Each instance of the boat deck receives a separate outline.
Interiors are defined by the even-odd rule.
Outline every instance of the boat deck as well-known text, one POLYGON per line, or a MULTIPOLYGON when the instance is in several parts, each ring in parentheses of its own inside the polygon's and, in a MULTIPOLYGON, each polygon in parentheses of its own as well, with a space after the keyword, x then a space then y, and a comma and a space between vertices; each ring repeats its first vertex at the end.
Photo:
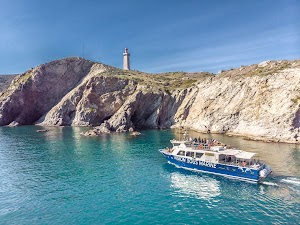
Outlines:
MULTIPOLYGON (((262 167, 263 167, 264 164, 257 160, 258 161, 254 161, 246 162, 246 163, 241 160, 232 161, 228 161, 224 159, 225 160, 218 160, 218 163, 221 164, 231 166, 236 166, 254 169, 258 169, 262 167)), ((227 149, 217 153, 219 153, 229 155, 248 153, 240 150, 234 149, 227 149)), ((198 149, 195 145, 186 146, 186 148, 187 152, 190 149, 195 151, 202 150, 216 153, 216 151, 211 149, 208 146, 203 149, 198 149)), ((166 154, 171 155, 172 155, 173 149, 171 149, 167 147, 167 148, 161 150, 166 154)))

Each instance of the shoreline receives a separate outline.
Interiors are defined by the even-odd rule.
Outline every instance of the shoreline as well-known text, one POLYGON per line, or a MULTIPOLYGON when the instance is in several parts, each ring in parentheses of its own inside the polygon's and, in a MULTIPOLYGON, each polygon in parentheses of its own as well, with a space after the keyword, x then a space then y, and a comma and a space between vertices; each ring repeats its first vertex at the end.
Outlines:
MULTIPOLYGON (((286 140, 284 141, 279 139, 268 137, 259 137, 251 135, 246 135, 234 133, 228 133, 216 132, 210 131, 209 133, 207 132, 191 128, 184 128, 184 127, 180 129, 176 126, 177 127, 173 127, 162 129, 158 128, 140 129, 132 131, 120 132, 113 131, 107 132, 98 133, 98 134, 93 136, 98 136, 102 134, 124 133, 128 133, 139 132, 139 133, 145 130, 186 130, 195 132, 201 134, 211 134, 224 135, 230 137, 240 137, 244 139, 244 140, 257 141, 267 143, 277 143, 288 144, 299 145, 300 143, 298 142, 293 142, 286 140)), ((1 126, 3 127, 14 128, 19 127, 30 126, 34 126, 39 128, 43 127, 44 128, 55 128, 75 127, 90 129, 86 132, 92 131, 95 127, 90 125, 86 126, 87 125, 62 126, 48 125, 44 125, 32 124, 34 125, 30 125, 10 126, 1 126)), ((82 135, 87 137, 91 136, 90 137, 93 135, 82 135)), ((41 129, 36 129, 39 130, 41 129)))
POLYGON ((258 141, 268 143, 277 143, 292 144, 299 145, 300 143, 298 142, 294 142, 287 140, 282 140, 274 138, 268 137, 260 137, 251 135, 247 135, 235 133, 217 132, 212 131, 208 131, 210 132, 198 130, 194 128, 184 128, 184 127, 180 129, 177 127, 172 127, 169 129, 180 130, 188 130, 201 134, 213 134, 224 135, 230 137, 240 137, 246 140, 254 141, 258 141))

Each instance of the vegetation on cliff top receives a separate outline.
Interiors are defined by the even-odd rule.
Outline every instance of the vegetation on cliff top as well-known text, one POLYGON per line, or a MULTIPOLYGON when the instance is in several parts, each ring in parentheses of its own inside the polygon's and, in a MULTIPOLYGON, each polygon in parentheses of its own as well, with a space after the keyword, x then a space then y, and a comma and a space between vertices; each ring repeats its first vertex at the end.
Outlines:
POLYGON ((11 84, 12 86, 16 86, 20 84, 24 84, 27 80, 33 76, 33 74, 32 70, 30 70, 26 72, 17 77, 13 80, 11 84))
POLYGON ((151 89, 158 90, 171 91, 177 89, 184 89, 190 87, 197 82, 213 75, 213 74, 206 72, 189 73, 185 72, 171 72, 155 74, 152 74, 134 70, 127 71, 115 68, 111 68, 107 71, 98 75, 110 77, 114 76, 121 79, 128 79, 134 81, 140 85, 144 85, 151 89))
POLYGON ((0 92, 8 88, 13 79, 18 75, 0 75, 0 92))
POLYGON ((281 60, 277 61, 268 61, 262 62, 258 64, 255 64, 247 66, 241 66, 240 68, 236 68, 224 71, 221 71, 218 75, 218 76, 227 77, 237 77, 235 76, 242 77, 264 76, 278 73, 283 70, 288 68, 292 68, 299 67, 300 65, 300 61, 298 60, 288 61, 290 60, 281 60))
MULTIPOLYGON (((155 90, 172 91, 178 89, 183 89, 191 87, 198 82, 207 78, 211 77, 229 77, 233 78, 238 77, 266 76, 266 75, 275 74, 287 68, 292 68, 300 66, 300 60, 286 61, 288 60, 283 60, 279 61, 269 61, 263 62, 259 64, 255 64, 247 66, 241 66, 240 68, 236 68, 220 72, 217 76, 216 75, 208 72, 195 72, 191 73, 185 72, 170 72, 154 74, 147 73, 136 70, 125 71, 117 68, 105 65, 107 71, 97 75, 108 77, 116 77, 120 79, 127 79, 135 82, 140 85, 146 86, 148 89, 155 90)), ((34 69, 31 69, 16 77, 11 83, 8 89, 2 91, 2 97, 6 96, 5 92, 11 89, 14 89, 18 86, 24 84, 31 78, 34 73, 34 69)), ((43 65, 51 65, 59 62, 62 60, 56 60, 43 65)), ((94 63, 86 59, 78 58, 67 58, 70 59, 77 59, 89 61, 90 63, 94 63)))
POLYGON ((278 61, 267 61, 257 64, 246 66, 241 66, 240 68, 236 68, 223 71, 216 76, 212 73, 206 72, 196 72, 192 73, 182 72, 170 72, 154 74, 147 73, 135 70, 126 71, 116 68, 111 67, 108 71, 104 73, 107 76, 115 76, 122 79, 129 79, 134 81, 141 85, 144 85, 153 90, 157 90, 172 91, 176 89, 183 89, 191 87, 198 82, 207 78, 212 77, 229 77, 233 78, 238 77, 246 77, 263 76, 272 75, 276 74, 285 69, 290 68, 295 68, 300 66, 300 60, 295 60, 291 61, 287 60, 282 60, 278 61))
POLYGON ((32 77, 33 73, 32 74, 32 70, 30 70, 18 76, 12 76, 10 82, 10 84, 6 86, 6 87, 1 90, 0 95, 0 99, 4 99, 11 94, 11 92, 17 88, 20 84, 24 85, 28 79, 32 77))

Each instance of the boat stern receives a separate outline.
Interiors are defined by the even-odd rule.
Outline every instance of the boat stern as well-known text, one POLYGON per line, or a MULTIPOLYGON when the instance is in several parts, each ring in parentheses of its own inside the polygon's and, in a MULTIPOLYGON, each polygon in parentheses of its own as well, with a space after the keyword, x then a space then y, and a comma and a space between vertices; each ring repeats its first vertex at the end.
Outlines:
POLYGON ((266 165, 259 171, 259 180, 265 179, 270 173, 271 175, 272 170, 270 166, 266 165))

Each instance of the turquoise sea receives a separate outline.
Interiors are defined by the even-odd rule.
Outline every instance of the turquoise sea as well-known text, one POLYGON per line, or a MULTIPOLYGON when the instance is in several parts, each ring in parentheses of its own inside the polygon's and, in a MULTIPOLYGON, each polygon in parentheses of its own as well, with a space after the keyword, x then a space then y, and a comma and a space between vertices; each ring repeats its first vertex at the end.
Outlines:
MULTIPOLYGON (((156 130, 142 131, 142 135, 133 137, 128 134, 117 134, 103 135, 99 137, 84 137, 79 134, 87 128, 56 127, 50 128, 48 132, 38 134, 35 130, 44 128, 32 126, 14 128, 0 127, 0 224, 161 224, 300 224, 300 146, 290 144, 268 143, 245 140, 241 138, 218 135, 200 135, 200 137, 213 137, 232 146, 246 150, 260 153, 260 159, 265 161, 273 168, 274 172, 270 178, 262 184, 254 184, 211 175, 186 171, 167 164, 165 159, 157 150, 170 144, 169 140, 178 137, 175 131, 169 130, 162 131, 156 130)), ((191 134, 198 137, 197 133, 191 134)))

